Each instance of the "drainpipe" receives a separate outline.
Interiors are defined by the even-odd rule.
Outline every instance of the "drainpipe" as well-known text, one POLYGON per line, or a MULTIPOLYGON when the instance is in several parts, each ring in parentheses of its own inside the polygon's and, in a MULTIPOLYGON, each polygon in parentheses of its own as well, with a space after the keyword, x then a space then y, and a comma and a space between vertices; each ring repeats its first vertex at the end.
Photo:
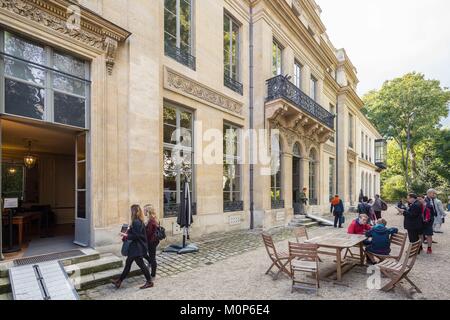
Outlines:
POLYGON ((253 52, 254 48, 253 21, 253 2, 250 2, 250 11, 249 34, 249 111, 250 143, 250 187, 250 229, 252 230, 255 228, 254 223, 254 158, 253 149, 254 141, 253 131, 254 125, 254 88, 254 67, 253 65, 254 61, 253 52))
POLYGON ((339 124, 339 106, 338 97, 336 100, 336 119, 335 124, 336 122, 335 129, 335 136, 336 154, 336 158, 335 162, 336 162, 335 166, 336 166, 335 170, 336 178, 336 194, 340 195, 342 198, 342 196, 339 191, 339 142, 339 136, 338 132, 339 124))

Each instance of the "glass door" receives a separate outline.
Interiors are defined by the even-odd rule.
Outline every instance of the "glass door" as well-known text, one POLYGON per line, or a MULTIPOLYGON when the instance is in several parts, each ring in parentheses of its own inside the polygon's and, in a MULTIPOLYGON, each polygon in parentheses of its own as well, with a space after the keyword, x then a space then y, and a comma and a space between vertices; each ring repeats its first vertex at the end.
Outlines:
POLYGON ((76 136, 75 151, 75 229, 75 236, 74 243, 78 245, 86 247, 90 245, 91 223, 90 214, 89 191, 89 169, 88 162, 89 156, 87 151, 88 139, 88 134, 85 132, 76 136))

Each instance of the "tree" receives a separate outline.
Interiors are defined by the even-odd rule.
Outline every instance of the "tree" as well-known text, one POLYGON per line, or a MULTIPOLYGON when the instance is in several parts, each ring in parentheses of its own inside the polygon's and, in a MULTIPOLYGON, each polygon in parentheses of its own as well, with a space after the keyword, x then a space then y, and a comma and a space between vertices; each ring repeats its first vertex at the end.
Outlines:
POLYGON ((417 175, 417 149, 421 142, 434 135, 438 132, 440 120, 448 115, 450 98, 450 91, 446 88, 441 88, 439 80, 426 80, 423 74, 413 72, 399 78, 385 82, 379 91, 371 91, 363 98, 365 105, 364 111, 367 116, 374 124, 383 136, 396 142, 400 150, 402 174, 404 178, 405 190, 412 191, 413 178, 417 175))

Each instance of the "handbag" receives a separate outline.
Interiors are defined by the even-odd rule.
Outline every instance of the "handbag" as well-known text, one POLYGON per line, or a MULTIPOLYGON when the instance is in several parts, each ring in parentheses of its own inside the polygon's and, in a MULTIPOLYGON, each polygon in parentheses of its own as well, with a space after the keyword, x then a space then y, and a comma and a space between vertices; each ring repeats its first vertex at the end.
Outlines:
POLYGON ((340 224, 345 224, 345 216, 342 214, 340 217, 340 224))
POLYGON ((129 253, 129 248, 132 242, 131 240, 125 240, 122 245, 121 252, 122 256, 123 256, 127 257, 129 253))
POLYGON ((388 210, 388 206, 386 202, 382 201, 381 202, 381 207, 382 211, 386 211, 388 210))
POLYGON ((165 228, 164 228, 159 224, 157 228, 156 229, 156 239, 157 237, 158 241, 160 241, 164 240, 166 237, 165 228))

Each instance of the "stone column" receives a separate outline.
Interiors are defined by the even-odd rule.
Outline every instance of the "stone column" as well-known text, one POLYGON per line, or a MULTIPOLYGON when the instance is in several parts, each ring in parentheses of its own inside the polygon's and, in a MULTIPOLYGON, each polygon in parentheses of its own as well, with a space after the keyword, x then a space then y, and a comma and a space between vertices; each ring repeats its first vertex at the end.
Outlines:
POLYGON ((293 209, 293 195, 292 197, 293 191, 292 186, 293 182, 292 178, 293 170, 292 164, 293 160, 292 154, 288 153, 282 153, 282 165, 283 163, 282 172, 282 189, 283 199, 285 202, 285 209, 293 209))

